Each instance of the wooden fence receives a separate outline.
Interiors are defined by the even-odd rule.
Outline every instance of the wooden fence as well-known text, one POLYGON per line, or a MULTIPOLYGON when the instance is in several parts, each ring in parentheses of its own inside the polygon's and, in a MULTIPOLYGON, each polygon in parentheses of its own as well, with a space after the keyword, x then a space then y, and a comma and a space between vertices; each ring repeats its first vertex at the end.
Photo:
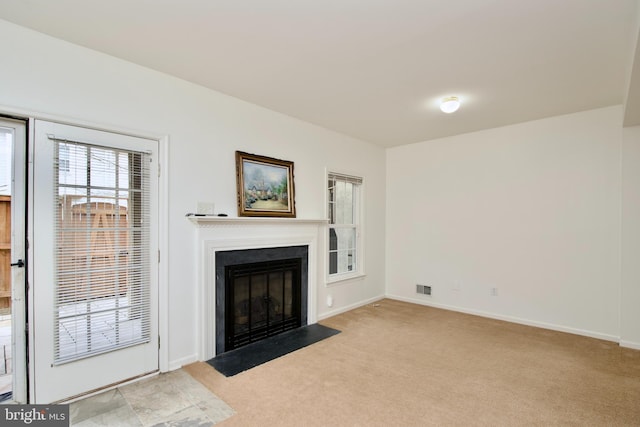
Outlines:
MULTIPOLYGON (((117 207, 111 203, 72 204, 72 197, 64 197, 58 216, 60 228, 74 231, 66 232, 61 242, 59 255, 57 262, 68 267, 70 271, 77 272, 72 277, 59 283, 61 290, 74 293, 77 297, 77 301, 121 295, 127 293, 130 235, 128 228, 128 213, 126 207, 117 207), (115 231, 118 227, 123 231, 115 231), (94 273, 86 273, 90 269, 94 273), (95 273, 96 269, 103 272, 95 273)), ((2 195, 0 199, 0 314, 11 314, 11 196, 2 195)))
POLYGON ((10 313, 11 307, 11 219, 11 196, 0 195, 0 314, 6 314, 10 313))
POLYGON ((72 203, 74 196, 63 197, 60 208, 65 210, 58 215, 60 229, 65 231, 61 238, 58 257, 59 269, 67 272, 61 276, 58 284, 60 292, 76 295, 73 299, 77 302, 99 298, 126 295, 128 280, 128 267, 130 260, 130 233, 128 229, 128 208, 104 202, 82 203, 78 204, 72 203))

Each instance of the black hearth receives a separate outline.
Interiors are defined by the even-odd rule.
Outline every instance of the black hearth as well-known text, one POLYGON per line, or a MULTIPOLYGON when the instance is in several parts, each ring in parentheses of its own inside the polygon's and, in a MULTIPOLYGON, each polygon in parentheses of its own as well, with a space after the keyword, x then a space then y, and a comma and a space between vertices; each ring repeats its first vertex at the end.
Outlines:
POLYGON ((307 324, 307 277, 308 249, 306 245, 285 247, 216 252, 216 354, 226 352, 307 324))

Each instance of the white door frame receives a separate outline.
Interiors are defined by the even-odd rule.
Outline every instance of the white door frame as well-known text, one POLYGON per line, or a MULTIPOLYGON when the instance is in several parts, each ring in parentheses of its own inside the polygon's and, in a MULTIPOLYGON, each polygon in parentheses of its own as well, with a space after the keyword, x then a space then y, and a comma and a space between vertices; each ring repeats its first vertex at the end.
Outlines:
MULTIPOLYGON (((25 215, 26 211, 26 177, 27 121, 0 117, 0 124, 14 129, 12 156, 11 201, 11 263, 26 259, 25 237, 26 229, 25 215)), ((12 401, 18 403, 27 403, 27 368, 26 311, 25 291, 26 287, 26 267, 11 266, 11 278, 12 296, 11 300, 12 346, 12 401)))
MULTIPOLYGON (((171 368, 169 357, 169 285, 168 281, 169 273, 167 258, 169 251, 169 199, 168 195, 169 183, 168 175, 169 165, 169 136, 143 131, 75 119, 2 105, 0 105, 0 114, 28 120, 28 138, 27 188, 29 194, 33 194, 33 167, 34 123, 36 119, 40 119, 89 128, 157 140, 159 144, 159 157, 161 174, 159 180, 159 222, 160 234, 157 239, 161 254, 159 266, 158 300, 159 308, 158 330, 161 343, 159 350, 159 366, 160 372, 168 372, 171 368)), ((27 322, 33 325, 33 289, 27 285, 27 322)), ((27 219, 27 241, 33 234, 33 212, 28 212, 27 219)), ((27 340, 29 357, 33 360, 33 347, 31 333, 27 340)), ((33 265, 33 251, 27 250, 27 265, 33 265)), ((33 374, 28 376, 28 390, 33 390, 34 384, 33 374)), ((31 269, 27 269, 27 283, 33 283, 33 274, 31 269)), ((29 402, 33 399, 29 396, 29 402)))

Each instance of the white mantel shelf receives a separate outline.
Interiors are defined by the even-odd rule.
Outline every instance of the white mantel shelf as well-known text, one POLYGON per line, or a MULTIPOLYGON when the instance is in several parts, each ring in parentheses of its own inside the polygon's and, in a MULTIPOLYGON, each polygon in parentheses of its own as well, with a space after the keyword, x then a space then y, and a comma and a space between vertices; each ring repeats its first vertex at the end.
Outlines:
POLYGON ((187 219, 198 226, 202 226, 209 227, 219 225, 285 225, 308 224, 318 224, 316 225, 328 224, 329 220, 325 219, 284 218, 278 217, 230 217, 208 216, 188 216, 187 219))

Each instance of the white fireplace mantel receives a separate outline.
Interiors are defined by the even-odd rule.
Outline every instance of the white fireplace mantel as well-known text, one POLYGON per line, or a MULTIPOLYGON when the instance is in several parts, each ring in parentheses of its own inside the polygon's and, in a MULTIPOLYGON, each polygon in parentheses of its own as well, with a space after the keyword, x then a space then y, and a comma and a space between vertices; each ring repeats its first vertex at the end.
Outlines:
POLYGON ((308 246, 308 284, 307 319, 309 324, 317 322, 317 295, 318 283, 322 280, 318 273, 323 271, 324 259, 323 252, 320 246, 324 244, 325 226, 329 221, 325 219, 310 219, 267 217, 236 217, 192 216, 186 218, 197 227, 196 243, 197 247, 199 300, 198 309, 200 348, 198 356, 200 360, 207 360, 215 356, 215 309, 216 305, 215 284, 215 264, 216 252, 223 251, 303 245, 308 246))
POLYGON ((201 216, 192 215, 187 217, 190 221, 200 227, 212 227, 230 225, 285 225, 308 224, 315 224, 319 225, 328 223, 328 219, 315 219, 293 218, 269 217, 224 217, 207 215, 201 216))

